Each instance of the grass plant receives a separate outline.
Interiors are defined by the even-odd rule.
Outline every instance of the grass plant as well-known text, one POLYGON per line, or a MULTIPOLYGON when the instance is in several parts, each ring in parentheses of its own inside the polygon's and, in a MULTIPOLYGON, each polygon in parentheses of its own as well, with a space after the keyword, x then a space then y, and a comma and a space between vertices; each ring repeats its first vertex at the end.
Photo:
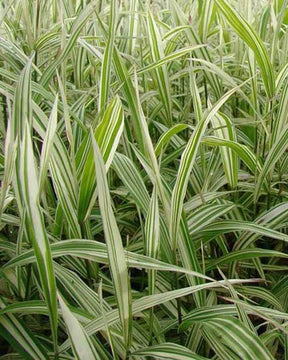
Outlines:
POLYGON ((131 360, 141 359, 288 360, 288 186, 288 0, 152 0, 0 0, 0 177, 1 181, 0 196, 0 359, 131 360))

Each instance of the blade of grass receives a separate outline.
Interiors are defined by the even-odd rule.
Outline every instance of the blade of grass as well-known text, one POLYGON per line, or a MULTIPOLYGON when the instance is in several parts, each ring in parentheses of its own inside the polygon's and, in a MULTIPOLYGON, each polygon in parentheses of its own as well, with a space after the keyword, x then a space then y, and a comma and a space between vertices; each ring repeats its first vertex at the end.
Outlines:
POLYGON ((100 209, 101 211, 108 254, 111 273, 112 274, 113 284, 117 301, 119 314, 123 329, 123 333, 126 349, 126 351, 129 351, 131 340, 132 314, 131 311, 131 299, 130 284, 123 246, 121 236, 116 221, 112 208, 109 190, 104 163, 102 156, 93 134, 91 130, 91 136, 94 156, 98 190, 98 194, 100 209))
POLYGON ((70 339, 72 346, 73 351, 75 358, 80 360, 83 359, 91 360, 100 359, 100 358, 92 342, 86 332, 81 325, 69 308, 62 296, 58 292, 58 297, 60 306, 62 310, 62 315, 65 321, 69 334, 70 339))
POLYGON ((236 90, 238 88, 234 88, 226 93, 211 109, 207 115, 197 125, 182 155, 180 164, 175 184, 172 195, 171 206, 170 233, 172 241, 172 249, 175 250, 176 249, 179 227, 181 217, 182 213, 184 200, 188 184, 189 177, 194 163, 201 140, 204 134, 206 128, 208 124, 218 111, 229 98, 236 90))
POLYGON ((30 127, 26 122, 26 125, 23 142, 21 143, 20 150, 20 171, 18 175, 18 182, 21 184, 21 194, 27 215, 25 218, 26 222, 26 233, 33 246, 37 261, 37 265, 40 277, 44 295, 46 300, 49 311, 55 351, 57 352, 57 317, 58 319, 57 310, 56 287, 51 253, 50 246, 45 227, 43 215, 39 203, 39 190, 38 175, 36 170, 35 163, 32 141, 30 134, 30 127))
POLYGON ((275 89, 274 71, 268 56, 267 51, 262 41, 256 32, 249 23, 224 0, 216 0, 217 5, 227 20, 231 25, 237 34, 253 51, 260 68, 265 88, 267 95, 271 100, 274 95, 275 89))

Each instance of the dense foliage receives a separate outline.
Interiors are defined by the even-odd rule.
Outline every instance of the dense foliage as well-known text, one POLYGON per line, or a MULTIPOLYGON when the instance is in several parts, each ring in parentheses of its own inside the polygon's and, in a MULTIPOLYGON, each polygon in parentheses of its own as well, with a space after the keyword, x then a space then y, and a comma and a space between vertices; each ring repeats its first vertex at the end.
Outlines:
POLYGON ((288 360, 288 264, 287 260, 288 224, 288 120, 288 0, 159 0, 155 1, 129 0, 0 0, 0 131, 1 141, 0 166, 1 187, 0 200, 1 229, 0 246, 0 327, 2 359, 159 359, 288 360))

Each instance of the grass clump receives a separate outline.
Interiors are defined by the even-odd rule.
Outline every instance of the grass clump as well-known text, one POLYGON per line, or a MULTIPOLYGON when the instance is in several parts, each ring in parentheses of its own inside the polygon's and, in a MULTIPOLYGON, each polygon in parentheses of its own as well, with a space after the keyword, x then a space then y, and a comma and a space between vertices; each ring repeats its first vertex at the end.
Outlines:
POLYGON ((0 130, 1 141, 0 166, 1 185, 0 200, 1 228, 0 317, 1 350, 3 359, 203 359, 244 360, 288 359, 287 324, 288 297, 287 224, 288 133, 287 128, 288 80, 287 0, 237 2, 233 0, 154 1, 150 3, 137 0, 124 1, 18 0, 0 2, 0 91, 1 97, 0 130))

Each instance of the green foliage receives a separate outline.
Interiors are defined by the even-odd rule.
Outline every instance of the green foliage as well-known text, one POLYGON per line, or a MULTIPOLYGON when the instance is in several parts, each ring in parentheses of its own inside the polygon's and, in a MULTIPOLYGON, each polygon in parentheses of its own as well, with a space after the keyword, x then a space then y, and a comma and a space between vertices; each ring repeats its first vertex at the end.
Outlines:
POLYGON ((0 195, 0 351, 1 359, 143 359, 288 360, 288 267, 287 263, 288 223, 288 130, 287 120, 288 82, 288 36, 287 25, 288 1, 184 0, 159 1, 73 0, 0 0, 0 178, 1 182, 0 195))

